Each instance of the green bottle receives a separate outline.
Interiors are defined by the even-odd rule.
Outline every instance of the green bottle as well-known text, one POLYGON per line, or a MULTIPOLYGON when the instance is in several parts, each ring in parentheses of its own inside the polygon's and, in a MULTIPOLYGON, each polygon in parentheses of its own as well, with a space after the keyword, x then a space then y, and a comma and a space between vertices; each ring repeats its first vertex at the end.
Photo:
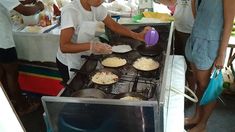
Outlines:
POLYGON ((230 83, 228 82, 224 82, 223 85, 224 90, 225 89, 229 89, 230 87, 230 83))

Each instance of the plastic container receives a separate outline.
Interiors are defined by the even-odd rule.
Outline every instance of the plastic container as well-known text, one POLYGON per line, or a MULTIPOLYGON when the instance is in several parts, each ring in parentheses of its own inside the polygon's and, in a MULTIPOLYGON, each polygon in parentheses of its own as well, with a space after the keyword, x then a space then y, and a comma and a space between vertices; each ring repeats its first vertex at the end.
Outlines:
POLYGON ((157 44, 157 43, 159 39, 159 35, 157 31, 153 29, 151 30, 149 30, 145 35, 145 40, 146 46, 153 46, 153 45, 157 44))
MULTIPOLYGON (((39 12, 33 15, 27 16, 22 15, 24 25, 28 26, 29 24, 30 26, 37 25, 39 22, 39 12)), ((25 6, 29 7, 34 6, 34 4, 26 4, 25 6)))
POLYGON ((34 14, 36 15, 26 16, 22 15, 24 25, 28 25, 32 26, 33 25, 37 25, 39 22, 39 14, 34 14))

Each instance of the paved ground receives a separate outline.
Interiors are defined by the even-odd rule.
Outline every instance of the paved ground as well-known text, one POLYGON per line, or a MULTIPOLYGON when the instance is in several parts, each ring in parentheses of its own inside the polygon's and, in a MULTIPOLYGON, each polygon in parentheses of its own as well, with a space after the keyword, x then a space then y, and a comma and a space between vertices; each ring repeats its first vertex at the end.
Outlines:
MULTIPOLYGON (((235 95, 223 95, 222 97, 225 103, 225 105, 224 105, 220 102, 219 104, 212 114, 209 120, 208 125, 207 132, 235 132, 235 99, 235 95)), ((194 111, 194 105, 190 107, 185 109, 185 116, 187 116, 191 115, 194 111)))

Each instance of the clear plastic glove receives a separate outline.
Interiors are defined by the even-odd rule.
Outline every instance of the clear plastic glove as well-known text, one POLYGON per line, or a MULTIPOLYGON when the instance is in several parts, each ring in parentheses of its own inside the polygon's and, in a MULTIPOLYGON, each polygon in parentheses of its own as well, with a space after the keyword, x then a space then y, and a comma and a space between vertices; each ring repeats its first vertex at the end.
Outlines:
POLYGON ((112 52, 112 47, 109 45, 105 43, 102 43, 98 41, 91 41, 90 44, 90 49, 91 53, 96 54, 111 54, 112 52))

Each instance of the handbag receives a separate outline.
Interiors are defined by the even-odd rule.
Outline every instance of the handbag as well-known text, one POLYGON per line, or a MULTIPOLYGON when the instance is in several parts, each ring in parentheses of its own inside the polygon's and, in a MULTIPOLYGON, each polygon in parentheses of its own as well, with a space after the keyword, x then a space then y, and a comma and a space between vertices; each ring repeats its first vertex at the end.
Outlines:
POLYGON ((223 90, 223 80, 222 71, 217 69, 215 69, 212 74, 210 78, 210 81, 200 101, 199 105, 205 105, 216 100, 222 92, 223 90))

